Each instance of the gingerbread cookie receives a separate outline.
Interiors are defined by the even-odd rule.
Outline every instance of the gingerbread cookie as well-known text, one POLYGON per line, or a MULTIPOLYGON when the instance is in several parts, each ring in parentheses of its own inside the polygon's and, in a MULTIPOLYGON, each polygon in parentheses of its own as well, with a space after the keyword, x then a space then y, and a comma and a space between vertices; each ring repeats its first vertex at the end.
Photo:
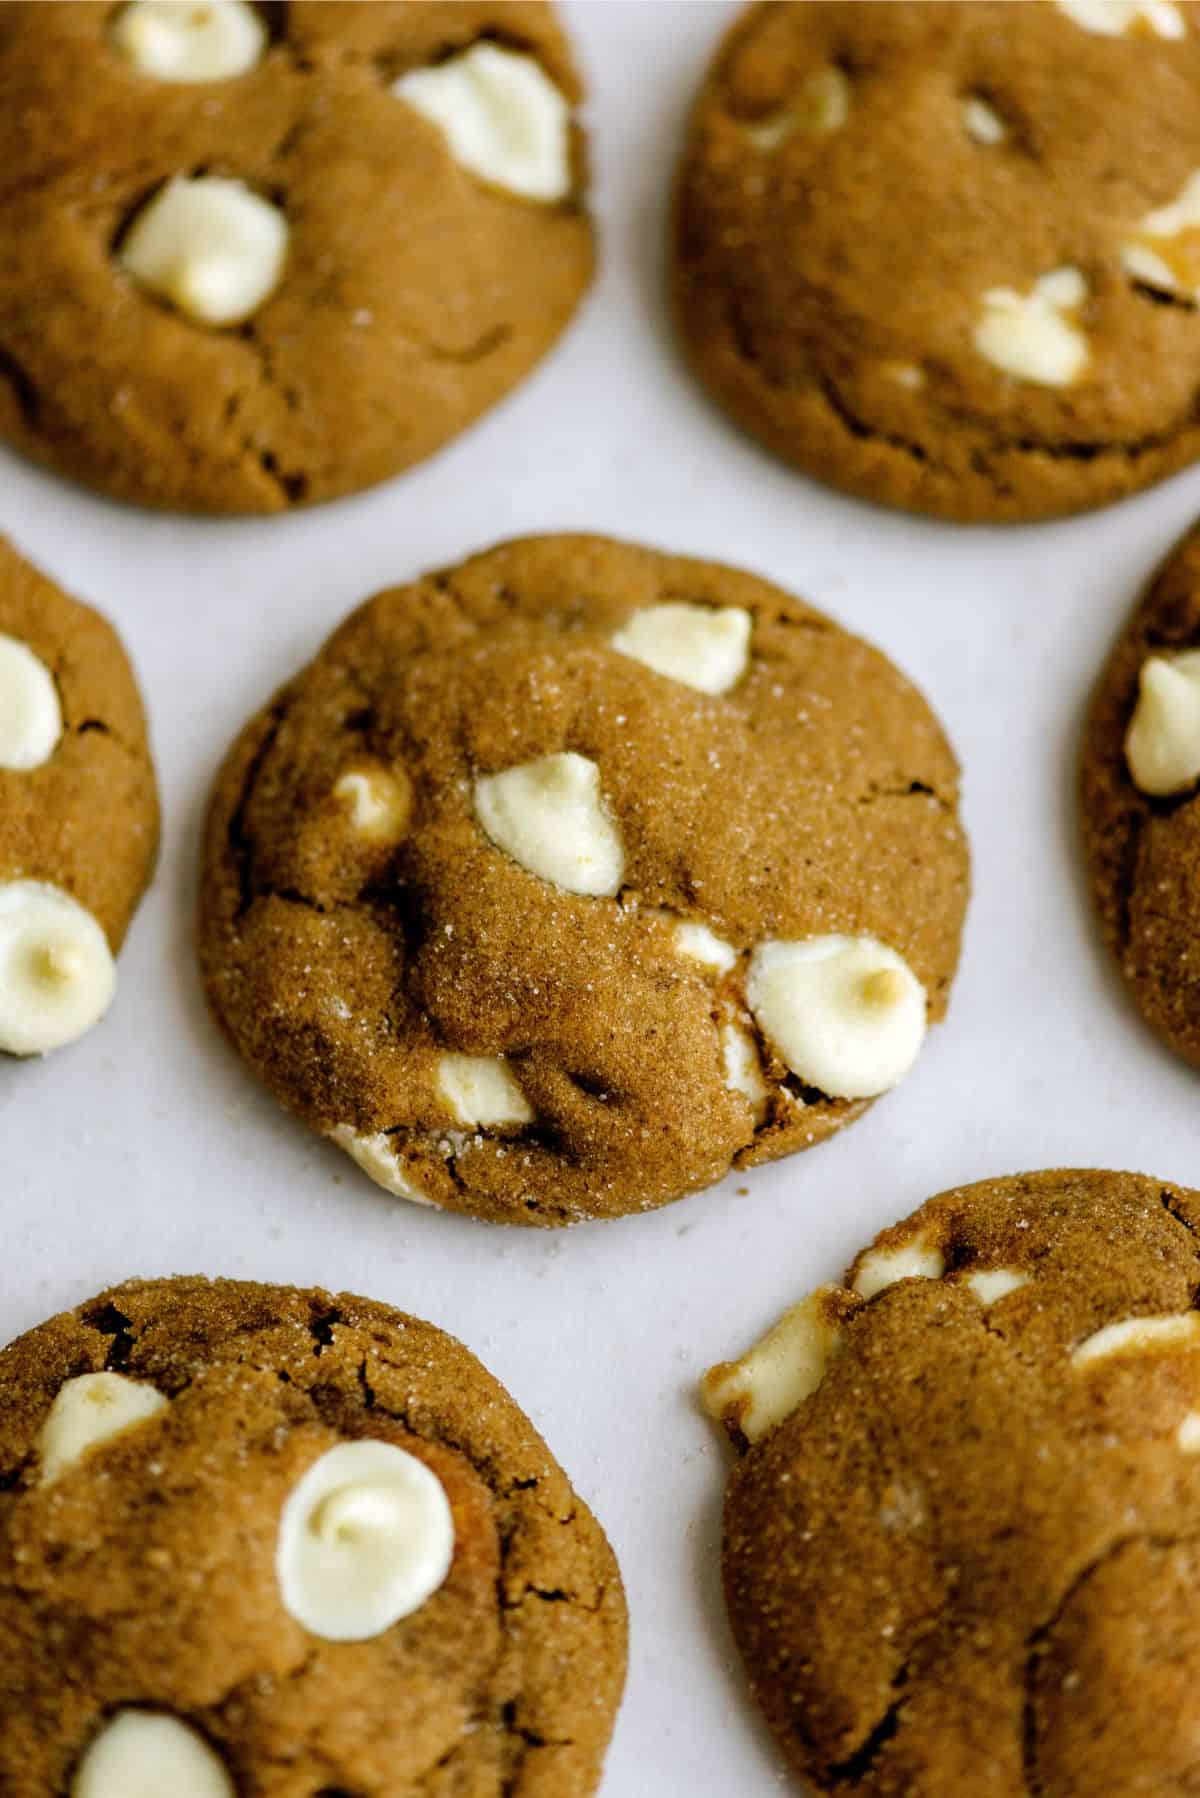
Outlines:
POLYGON ((729 1614, 754 1693, 787 1756, 817 1791, 875 1797, 1120 1798, 1191 1791, 1197 1774, 1200 1543, 1200 1314, 1193 1306, 1200 1274, 1200 1194, 1127 1173, 1046 1172, 982 1183, 938 1196, 856 1258, 841 1287, 820 1288, 740 1360, 711 1370, 702 1394, 743 1452, 727 1491, 722 1562, 729 1614))
POLYGON ((381 480, 436 451, 520 381, 564 328, 592 275, 582 135, 573 118, 582 91, 553 8, 527 0, 402 0, 398 3, 251 5, 245 0, 130 0, 127 5, 0 6, 0 432, 27 454, 95 488, 135 503, 225 513, 272 512, 341 495, 381 480))
POLYGON ((392 1192, 497 1220, 549 1225, 655 1207, 749 1164, 809 1147, 852 1120, 911 1067, 929 1022, 945 1013, 969 884, 953 754, 926 703, 882 655, 784 592, 744 573, 595 537, 520 540, 370 600, 242 732, 217 780, 207 833, 201 912, 202 967, 214 1010, 242 1054, 284 1102, 392 1192))
POLYGON ((127 1283, 27 1334, 0 1354, 0 1788, 10 1798, 126 1798, 135 1791, 189 1798, 469 1791, 481 1798, 581 1798, 595 1789, 622 1688, 626 1614, 618 1569, 603 1534, 520 1409, 464 1347, 432 1326, 363 1299, 245 1283, 180 1279, 127 1283))
POLYGON ((97 1023, 112 1001, 116 985, 115 957, 154 866, 158 836, 158 800, 142 704, 132 669, 114 629, 98 613, 68 597, 0 540, 0 1053, 25 1056, 45 1053, 73 1041, 97 1023))
POLYGON ((1200 1067, 1200 928, 1195 905, 1196 873, 1200 855, 1200 531, 1195 531, 1175 550, 1149 586, 1126 627, 1098 683, 1087 721, 1081 779, 1081 818, 1092 886, 1104 935, 1140 1009, 1153 1028, 1183 1057, 1200 1067))
POLYGON ((746 428, 808 473, 872 500, 961 520, 1035 519, 1097 506, 1150 484, 1200 455, 1194 372, 1200 347, 1200 8, 1183 0, 1036 0, 1036 4, 824 2, 753 6, 728 34, 696 108, 679 182, 673 277, 682 336, 697 373, 746 428))

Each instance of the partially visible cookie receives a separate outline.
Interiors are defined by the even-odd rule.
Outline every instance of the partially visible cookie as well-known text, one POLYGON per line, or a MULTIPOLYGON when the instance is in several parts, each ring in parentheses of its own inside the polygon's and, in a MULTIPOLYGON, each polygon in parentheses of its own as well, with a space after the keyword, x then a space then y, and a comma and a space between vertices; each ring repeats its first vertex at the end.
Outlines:
POLYGON ((1194 375, 1200 348, 1200 8, 1183 0, 973 0, 973 4, 808 2, 752 6, 728 33, 696 107, 679 181, 673 277, 682 336, 697 373, 746 428, 808 473, 876 501, 957 519, 1034 519, 1097 506, 1148 485, 1200 455, 1194 375))
POLYGON ((207 829, 200 922, 201 963, 213 1009, 239 1050, 282 1100, 392 1193, 501 1221, 552 1225, 652 1208, 717 1180, 729 1170, 807 1148, 843 1127, 906 1074, 949 999, 969 882, 954 757, 928 704, 881 654, 780 589, 738 571, 591 536, 521 539, 368 601, 242 731, 216 781, 207 829))
POLYGON ((1200 671, 1200 530, 1194 530, 1170 555, 1139 601, 1098 681, 1086 724, 1080 787, 1081 822, 1091 883, 1104 935, 1137 1004, 1150 1025, 1183 1057, 1200 1067, 1200 671))
POLYGON ((33 458, 116 497, 148 505, 227 513, 271 513, 376 483, 438 450, 523 378, 563 330, 591 278, 593 256, 582 132, 574 117, 583 92, 554 9, 535 0, 370 0, 366 3, 131 0, 122 6, 9 4, 0 17, 0 434, 33 458))
POLYGON ((469 1793, 475 1798, 581 1798, 595 1790, 623 1684, 626 1615, 619 1571, 603 1534, 520 1409, 466 1348, 430 1325, 354 1296, 203 1279, 128 1282, 25 1335, 0 1354, 0 1787, 8 1798, 120 1798, 139 1791, 177 1798, 282 1798, 469 1793))
POLYGON ((722 1561, 728 1610, 754 1694, 791 1763, 818 1791, 871 1798, 1099 1798, 1176 1798, 1195 1787, 1200 1726, 1200 1311, 1200 1193, 1127 1173, 1046 1172, 981 1183, 936 1197, 857 1257, 840 1287, 819 1289, 738 1362, 715 1367, 704 1382, 704 1401, 743 1449, 727 1491, 722 1561))
POLYGON ((0 1053, 37 1055, 70 1043, 100 1019, 115 993, 117 952, 153 869, 158 839, 158 799, 142 704, 132 669, 115 630, 101 615, 66 595, 0 539, 0 1053))

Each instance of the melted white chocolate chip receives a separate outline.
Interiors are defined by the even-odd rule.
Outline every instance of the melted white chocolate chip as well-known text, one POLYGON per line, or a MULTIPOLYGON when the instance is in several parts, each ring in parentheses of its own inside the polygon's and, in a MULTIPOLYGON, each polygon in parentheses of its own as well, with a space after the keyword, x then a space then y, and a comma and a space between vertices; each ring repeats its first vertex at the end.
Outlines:
POLYGON ((137 214, 117 251, 119 262, 140 285, 164 299, 193 321, 218 328, 242 322, 261 307, 278 285, 287 254, 288 228, 282 213, 239 181, 215 176, 173 177, 137 214))
POLYGON ((768 941, 759 945, 751 958, 746 987, 748 1004, 762 1032, 796 1076, 829 1097, 854 1098, 874 1097, 896 1084, 913 1065, 925 1036, 927 1008, 925 989, 898 953, 873 938, 830 935, 798 941, 768 941))
POLYGON ((412 809, 412 783, 403 771, 373 767, 350 770, 340 776, 333 789, 334 796, 347 807, 352 826, 359 835, 379 845, 394 846, 406 835, 412 809))
POLYGON ((720 938, 706 925, 690 921, 680 922, 675 931, 675 947, 679 953, 721 974, 729 971, 737 962, 737 951, 731 944, 720 938))
POLYGON ((127 1709, 116 1712, 103 1726, 82 1757, 71 1784, 71 1798, 237 1798, 234 1783, 214 1750, 201 1736, 178 1719, 162 1712, 127 1709))
POLYGON ((1200 1338, 1200 1314, 1189 1312, 1164 1316, 1141 1316, 1119 1321, 1104 1327, 1080 1343, 1071 1355, 1075 1367, 1085 1367, 1114 1356, 1165 1352, 1195 1346, 1200 1338))
POLYGON ((744 135, 759 150, 770 153, 778 149, 792 136, 824 136, 841 129, 849 118, 851 86, 846 74, 835 65, 827 65, 809 76, 793 99, 771 113, 743 126, 744 135))
POLYGON ((153 1386, 113 1372, 98 1372, 70 1378, 61 1386, 43 1424, 38 1439, 41 1485, 53 1484, 92 1449, 164 1412, 169 1401, 153 1386))
POLYGON ((1200 1452, 1200 1412, 1192 1410, 1186 1413, 1178 1426, 1176 1433, 1176 1444, 1182 1452, 1192 1454, 1200 1452))
POLYGON ((63 719, 56 683, 49 669, 24 641, 0 632, 0 767, 24 773, 47 762, 62 737, 63 719))
POLYGON ((962 106, 963 125, 968 135, 982 145, 993 146, 1004 141, 1008 134, 1007 126, 992 106, 979 95, 971 95, 964 100, 962 106))
POLYGON ((736 1362, 718 1364, 706 1373, 701 1382, 701 1401, 710 1416, 735 1428, 750 1444, 757 1441, 813 1394, 821 1386, 830 1357, 841 1348, 841 1332, 828 1316, 828 1299, 834 1288, 820 1288, 791 1309, 736 1362))
POLYGON ((244 74, 259 62, 267 44, 267 31, 258 11, 244 0, 133 0, 119 9, 111 29, 112 41, 120 53, 141 73, 164 82, 195 83, 225 80, 244 74))
POLYGON ((1010 288, 995 288, 983 293, 983 312, 974 332, 974 345, 981 355, 1002 372, 1035 384, 1060 387, 1069 386, 1081 376, 1091 359, 1086 337, 1074 320, 1087 298, 1087 284, 1080 270, 1065 266, 1040 277, 1027 295, 1010 288))
POLYGON ((612 646, 620 653, 669 678, 716 697, 730 690, 743 675, 748 663, 753 620, 749 612, 738 607, 714 607, 684 602, 668 602, 634 611, 612 639, 612 646))
POLYGON ((869 1251, 859 1259, 852 1289, 864 1300, 872 1298, 880 1292, 903 1280, 921 1278, 940 1279, 945 1270, 944 1256, 937 1245, 918 1238, 897 1248, 888 1249, 882 1248, 869 1251))
POLYGON ((1186 21, 1175 0, 1054 0, 1060 11, 1084 30, 1104 36, 1125 36, 1140 32, 1171 40, 1179 40, 1187 35, 1186 21))
POLYGON ((482 41, 462 53, 432 67, 408 71, 393 84, 391 93, 411 106, 440 130, 454 159, 478 177, 527 199, 548 203, 565 200, 571 189, 570 111, 565 97, 532 57, 482 41))
POLYGON ((973 1293, 982 1305, 986 1307, 1029 1283, 1031 1276, 1021 1271, 998 1268, 975 1270, 966 1276, 964 1283, 973 1293))
POLYGON ((1143 662, 1139 678, 1139 696, 1125 739, 1126 760, 1135 786, 1148 795, 1163 796, 1185 791, 1200 778, 1200 650, 1190 650, 1170 656, 1154 655, 1143 662))
POLYGON ((44 1054, 76 1040, 99 1021, 112 1001, 116 986, 116 968, 105 934, 92 914, 61 889, 34 880, 0 881, 0 1052, 23 1056, 44 1054))
POLYGON ((359 1132, 346 1123, 335 1127, 328 1132, 329 1139, 353 1160, 372 1181, 391 1194, 417 1204, 434 1206, 435 1202, 425 1195, 403 1171, 397 1160, 390 1137, 384 1132, 372 1134, 359 1132))
POLYGON ((764 1078, 757 1046, 750 1034, 737 1023, 728 1021, 721 1026, 720 1038, 725 1084, 731 1090, 739 1092, 748 1102, 756 1123, 760 1123, 765 1115, 769 1096, 769 1089, 764 1078))
POLYGON ((1196 170, 1190 177, 1174 201, 1145 215, 1139 223, 1136 236, 1123 244, 1121 254, 1125 268, 1133 277, 1157 291, 1200 301, 1200 170, 1196 170))
POLYGON ((451 1507, 440 1481, 423 1462, 394 1444, 365 1439, 341 1443, 314 1461, 288 1497, 280 1519, 276 1563, 278 1586, 287 1611, 311 1633, 328 1641, 360 1641, 376 1637, 424 1605, 445 1580, 452 1562, 455 1534, 451 1507))
POLYGON ((508 1063, 502 1058, 444 1052, 438 1062, 438 1088, 460 1124, 474 1126, 519 1125, 532 1121, 534 1114, 508 1063))
POLYGON ((624 854, 619 832, 604 802, 598 765, 575 752, 559 752, 476 780, 473 803, 478 821, 491 841, 528 871, 566 891, 589 896, 613 896, 619 890, 624 870, 624 854))

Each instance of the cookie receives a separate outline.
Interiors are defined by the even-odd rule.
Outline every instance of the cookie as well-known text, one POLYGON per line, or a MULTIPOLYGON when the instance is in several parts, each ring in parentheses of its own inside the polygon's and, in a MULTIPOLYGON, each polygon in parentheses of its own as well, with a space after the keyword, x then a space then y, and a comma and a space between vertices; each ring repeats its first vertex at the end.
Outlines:
POLYGON ((0 10, 0 433, 26 454, 100 491, 140 504, 221 513, 270 513, 364 488, 436 452, 523 378, 563 330, 591 278, 593 256, 582 136, 573 115, 583 93, 554 10, 530 0, 441 0, 273 6, 214 0, 194 9, 165 0, 133 0, 127 6, 10 4, 0 10))
POLYGON ((958 951, 968 880, 953 754, 926 703, 882 655, 778 588, 735 570, 591 536, 518 540, 370 600, 242 731, 215 783, 204 855, 199 947, 211 1005, 238 1049, 281 1099, 391 1192, 499 1221, 550 1225, 656 1207, 747 1165, 806 1148, 845 1126, 910 1068, 929 1022, 943 1017, 958 951))
POLYGON ((1172 1048, 1200 1067, 1200 929, 1195 906, 1196 871, 1200 858, 1200 533, 1196 530, 1176 548, 1150 584, 1126 626, 1097 684, 1086 724, 1080 791, 1081 819, 1090 880, 1104 936, 1145 1019, 1172 1048))
POLYGON ((104 1015, 116 991, 115 957, 155 864, 158 836, 158 800, 143 708, 133 672, 114 628, 96 612, 69 597, 0 539, 0 1053, 25 1056, 45 1053, 77 1039, 104 1015))
POLYGON ((722 1557, 727 1606, 752 1689, 788 1759, 818 1792, 913 1798, 1019 1798, 1176 1797, 1195 1786, 1200 1636, 1196 1518, 1200 1502, 1200 1312, 1196 1312, 1200 1194, 1130 1173, 1055 1171, 985 1182, 936 1197, 857 1257, 840 1287, 819 1288, 740 1361, 712 1369, 702 1396, 743 1452, 727 1488, 722 1557))
POLYGON ((1200 7, 1177 0, 1037 0, 1036 5, 825 2, 754 6, 728 33, 695 110, 678 185, 673 282, 682 338, 697 373, 744 427, 805 472, 874 501, 961 520, 1033 520, 1101 505, 1156 481, 1200 455, 1193 375, 1200 348, 1200 7))
POLYGON ((483 1798, 580 1798, 595 1790, 620 1694, 625 1662, 625 1610, 619 1571, 603 1534, 525 1416, 467 1349, 432 1326, 362 1298, 236 1282, 131 1281, 25 1335, 0 1353, 0 1784, 7 1798, 122 1798, 133 1791, 197 1798, 467 1793, 483 1798))

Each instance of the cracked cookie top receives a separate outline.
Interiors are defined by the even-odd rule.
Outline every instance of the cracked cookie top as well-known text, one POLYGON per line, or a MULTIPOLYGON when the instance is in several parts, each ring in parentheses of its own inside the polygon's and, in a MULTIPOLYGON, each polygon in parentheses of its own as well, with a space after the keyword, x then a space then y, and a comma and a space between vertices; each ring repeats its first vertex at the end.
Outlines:
POLYGON ((621 1691, 626 1619, 618 1569, 603 1535, 528 1421, 473 1355, 432 1326, 360 1298, 231 1282, 129 1282, 31 1332, 0 1353, 0 1782, 8 1798, 118 1798, 132 1790, 170 1792, 174 1798, 387 1793, 583 1794, 594 1790, 621 1691))
POLYGON ((366 487, 433 453, 518 382, 561 332, 592 275, 582 135, 573 118, 582 91, 552 7, 525 0, 374 0, 368 4, 249 5, 246 0, 206 0, 197 7, 133 0, 124 6, 7 4, 0 20, 0 432, 28 455, 104 492, 142 504, 224 513, 271 512, 366 487))
POLYGON ((1194 530, 1173 552, 1154 577, 1129 620, 1097 684, 1085 731, 1080 788, 1081 823, 1092 888, 1103 932, 1135 1000, 1148 1022, 1181 1056, 1200 1067, 1200 929, 1195 906, 1196 872, 1200 857, 1200 533, 1194 530))
POLYGON ((715 1181, 730 1169, 805 1148, 839 1129, 909 1070, 928 1023, 945 1013, 968 888, 954 758, 927 704, 880 653, 779 589, 735 570, 586 536, 520 540, 368 601, 239 736, 216 783, 207 833, 200 924, 203 971, 215 1011, 241 1052, 286 1103, 392 1192, 498 1220, 549 1225, 649 1208, 715 1181))
POLYGON ((68 596, 0 539, 0 1053, 38 1054, 63 1046, 91 1027, 107 1009, 116 986, 114 959, 152 872, 158 841, 158 798, 141 698, 127 656, 113 627, 95 611, 68 596))
POLYGON ((1062 1798, 1181 1794, 1194 1776, 1200 1613, 1193 1584, 1200 1569, 1200 1314, 1196 1310, 1200 1194, 1133 1174, 1066 1170, 984 1182, 936 1197, 857 1257, 840 1287, 823 1288, 789 1312, 753 1350, 705 1376, 703 1398, 743 1451, 727 1490, 722 1561, 728 1609, 754 1694, 790 1760, 819 1792, 1062 1798))
POLYGON ((1030 0, 1029 5, 835 2, 753 6, 727 35, 696 108, 679 180, 673 274, 681 329, 696 370, 745 427, 810 474, 876 501, 959 519, 1031 519, 1097 506, 1155 481, 1200 454, 1193 375, 1200 337, 1200 9, 1184 0, 1030 0))

